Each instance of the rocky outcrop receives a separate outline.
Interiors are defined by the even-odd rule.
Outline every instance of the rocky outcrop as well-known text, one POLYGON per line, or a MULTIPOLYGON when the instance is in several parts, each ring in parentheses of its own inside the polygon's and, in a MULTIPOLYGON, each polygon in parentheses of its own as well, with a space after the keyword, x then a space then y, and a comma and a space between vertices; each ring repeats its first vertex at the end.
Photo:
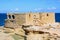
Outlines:
POLYGON ((0 40, 15 40, 12 38, 13 37, 9 35, 4 33, 0 32, 0 40))

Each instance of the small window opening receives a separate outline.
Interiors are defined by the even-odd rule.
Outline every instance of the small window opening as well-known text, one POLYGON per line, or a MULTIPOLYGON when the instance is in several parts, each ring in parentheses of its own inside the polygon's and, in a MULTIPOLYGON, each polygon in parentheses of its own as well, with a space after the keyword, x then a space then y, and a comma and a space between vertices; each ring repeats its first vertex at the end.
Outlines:
POLYGON ((49 16, 48 13, 47 16, 49 16))
POLYGON ((9 15, 9 19, 11 19, 11 15, 9 15))
POLYGON ((15 17, 16 16, 12 15, 12 18, 15 19, 15 17))
POLYGON ((31 17, 30 13, 29 16, 30 17, 31 17))

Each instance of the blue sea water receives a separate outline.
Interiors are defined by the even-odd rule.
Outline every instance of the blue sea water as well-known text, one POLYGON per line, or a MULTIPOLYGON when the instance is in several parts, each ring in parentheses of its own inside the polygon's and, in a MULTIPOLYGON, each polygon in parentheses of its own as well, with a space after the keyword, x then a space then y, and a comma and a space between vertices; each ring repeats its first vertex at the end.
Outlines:
MULTIPOLYGON (((5 22, 5 20, 7 17, 6 13, 0 13, 0 26, 4 26, 5 22)), ((55 20, 56 22, 60 22, 60 13, 55 13, 55 20)))
POLYGON ((60 22, 60 13, 55 13, 55 20, 56 22, 60 22))
POLYGON ((4 26, 5 20, 7 17, 6 13, 0 13, 0 26, 4 26))

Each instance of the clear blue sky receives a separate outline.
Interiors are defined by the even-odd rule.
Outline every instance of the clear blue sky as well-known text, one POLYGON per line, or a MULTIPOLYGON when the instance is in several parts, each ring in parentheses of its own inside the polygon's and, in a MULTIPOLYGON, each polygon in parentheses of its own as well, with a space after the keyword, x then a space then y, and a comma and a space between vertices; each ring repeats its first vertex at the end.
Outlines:
POLYGON ((60 13, 60 0, 0 0, 0 12, 27 12, 31 11, 34 12, 53 12, 60 13))

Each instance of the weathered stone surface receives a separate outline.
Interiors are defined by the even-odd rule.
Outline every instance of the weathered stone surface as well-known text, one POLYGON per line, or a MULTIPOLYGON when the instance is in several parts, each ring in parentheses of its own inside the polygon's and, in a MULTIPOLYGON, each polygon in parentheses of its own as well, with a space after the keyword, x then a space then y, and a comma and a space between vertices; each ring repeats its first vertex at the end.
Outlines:
POLYGON ((22 36, 25 36, 25 31, 21 28, 16 28, 15 30, 15 34, 22 36))
POLYGON ((5 33, 14 33, 14 29, 8 28, 4 28, 3 31, 5 33))
POLYGON ((10 35, 0 32, 0 40, 14 40, 10 35))
POLYGON ((28 13, 24 14, 26 13, 18 14, 12 14, 14 13, 10 14, 7 14, 7 18, 5 22, 5 27, 9 27, 13 28, 17 27, 21 25, 36 25, 40 26, 46 23, 55 23, 55 14, 52 12, 47 12, 49 13, 45 12, 41 12, 43 13, 35 12, 37 13, 30 12, 32 13, 28 13), (51 17, 51 21, 50 19, 51 17), (13 18, 13 16, 14 16, 14 17, 13 18), (11 18, 10 19, 10 17, 11 17, 11 18), (18 25, 17 26, 17 24, 18 24, 18 25))
POLYGON ((43 40, 43 35, 37 34, 31 34, 27 36, 27 40, 43 40))
POLYGON ((15 35, 11 35, 12 37, 13 38, 15 39, 13 40, 24 40, 24 37, 23 37, 19 35, 13 34, 15 35))
POLYGON ((10 28, 18 28, 19 26, 16 22, 16 20, 10 19, 12 20, 8 19, 5 21, 5 26, 3 27, 10 28))

